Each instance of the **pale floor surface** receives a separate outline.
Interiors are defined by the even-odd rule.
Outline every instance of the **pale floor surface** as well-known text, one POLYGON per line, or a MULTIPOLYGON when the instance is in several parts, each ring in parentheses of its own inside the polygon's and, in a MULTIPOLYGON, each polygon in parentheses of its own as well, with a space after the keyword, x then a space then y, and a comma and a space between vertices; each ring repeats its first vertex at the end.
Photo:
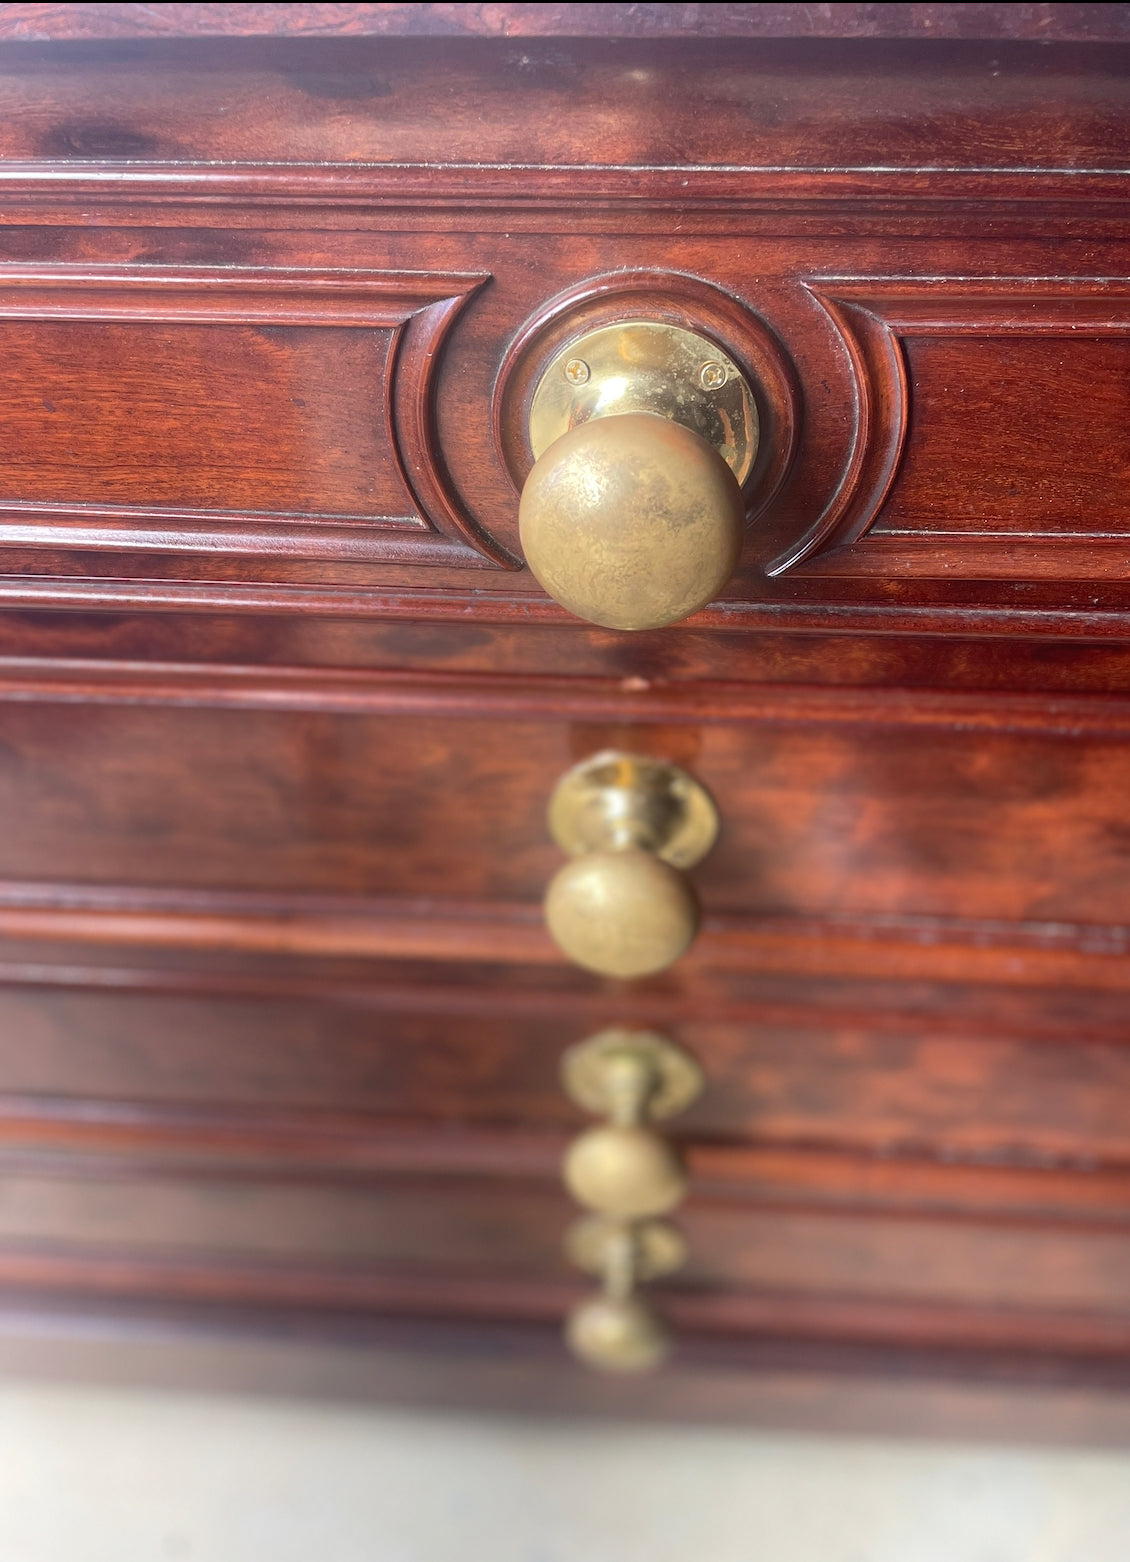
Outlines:
POLYGON ((0 1559, 4 1562, 512 1562, 1129 1562, 1130 1556, 1130 1454, 807 1437, 721 1430, 625 1428, 357 1409, 269 1400, 0 1383, 0 1559))

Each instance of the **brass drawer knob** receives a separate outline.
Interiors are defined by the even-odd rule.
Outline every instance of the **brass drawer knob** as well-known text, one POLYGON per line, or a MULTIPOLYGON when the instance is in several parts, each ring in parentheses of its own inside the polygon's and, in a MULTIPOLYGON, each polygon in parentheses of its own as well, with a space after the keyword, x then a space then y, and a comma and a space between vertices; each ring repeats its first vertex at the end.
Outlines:
POLYGON ((604 975, 628 979, 667 969, 687 950, 697 929, 699 916, 694 890, 682 872, 706 856, 718 834, 718 815, 710 795, 688 773, 664 761, 607 750, 575 766, 558 782, 549 805, 549 826, 556 843, 573 858, 553 877, 544 900, 548 930, 564 953, 577 964, 604 975))
POLYGON ((656 1221, 645 1225, 591 1216, 576 1223, 566 1237, 567 1252, 577 1267, 601 1277, 602 1289, 573 1308, 566 1321, 566 1341, 573 1353, 586 1364, 608 1372, 648 1371, 662 1364, 671 1350, 670 1333, 651 1305, 634 1290, 638 1280, 657 1277, 682 1264, 686 1252, 676 1229, 656 1221))
POLYGON ((569 1096, 585 1109, 607 1115, 608 1123, 584 1132, 568 1150, 564 1165, 565 1184, 577 1201, 593 1212, 576 1222, 565 1238, 568 1256, 578 1268, 601 1277, 601 1292, 575 1306, 566 1323, 566 1341, 579 1359, 601 1370, 620 1372, 649 1370, 663 1362, 670 1348, 669 1332, 649 1304, 636 1293, 637 1284, 674 1271, 686 1261, 686 1246, 680 1231, 654 1215, 671 1210, 686 1194, 686 1177, 675 1149, 649 1125, 688 1106, 701 1089, 701 1075, 695 1062, 666 1038, 655 1033, 617 1028, 597 1034, 567 1051, 562 1063, 562 1080, 569 1096), (599 1145, 598 1170, 593 1173, 593 1147, 599 1145))
POLYGON ((561 351, 542 375, 530 406, 529 434, 535 462, 523 488, 519 514, 521 544, 533 574, 548 593, 577 616, 605 627, 627 630, 653 628, 683 620, 717 595, 737 567, 746 520, 741 486, 752 469, 758 446, 758 413, 748 383, 734 362, 709 339, 675 326, 649 321, 628 321, 586 333, 561 351))
POLYGON ((580 1203, 626 1217, 639 1217, 666 1213, 681 1202, 687 1190, 686 1175, 670 1143, 647 1128, 611 1125, 592 1128, 573 1141, 563 1169, 567 1188, 580 1203))

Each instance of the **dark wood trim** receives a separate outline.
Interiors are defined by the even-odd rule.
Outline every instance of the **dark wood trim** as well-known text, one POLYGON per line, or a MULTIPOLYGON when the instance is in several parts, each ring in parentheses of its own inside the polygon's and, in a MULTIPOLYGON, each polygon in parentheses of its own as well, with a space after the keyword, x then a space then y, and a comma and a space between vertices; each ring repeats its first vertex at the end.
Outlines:
POLYGON ((1011 1352, 908 1350, 892 1344, 873 1347, 714 1336, 684 1339, 664 1373, 620 1381, 584 1372, 567 1358, 557 1324, 470 1322, 268 1308, 232 1307, 75 1298, 25 1290, 0 1295, 0 1367, 6 1378, 179 1387, 395 1404, 633 1420, 867 1432, 1125 1446, 1130 1434, 1130 1383, 1121 1357, 1033 1356, 1011 1352))
MULTIPOLYGON (((555 965, 565 962, 544 928, 537 904, 322 896, 226 890, 0 881, 0 938, 234 953, 555 965)), ((953 981, 1019 986, 1130 990, 1130 927, 926 917, 709 917, 680 971, 689 976, 714 968, 820 976, 881 977, 891 981, 953 981)))
MULTIPOLYGON (((0 608, 85 612, 89 611, 297 616, 489 625, 576 626, 576 618, 531 587, 527 594, 516 590, 513 575, 502 590, 487 592, 465 588, 349 587, 166 581, 161 579, 82 578, 45 574, 0 575, 0 608)), ((992 605, 974 600, 958 605, 939 600, 886 604, 845 601, 801 604, 776 591, 765 601, 720 600, 687 621, 688 628, 777 633, 944 636, 1026 639, 1030 642, 1072 640, 1125 641, 1130 635, 1130 598, 1117 583, 1106 582, 1102 593, 1109 606, 1095 608, 1093 585, 1084 583, 1065 606, 992 605)))
POLYGON ((725 218, 725 232, 740 232, 742 217, 835 217, 837 231, 851 231, 851 216, 967 217, 976 220, 982 234, 986 216, 1022 215, 1029 237, 1065 216, 1124 217, 1130 184, 1126 171, 1016 166, 968 169, 926 165, 816 168, 729 164, 616 165, 335 163, 220 163, 6 161, 0 171, 0 211, 35 211, 35 220, 79 220, 74 208, 97 199, 101 217, 124 205, 118 220, 139 221, 128 213, 158 207, 143 221, 182 222, 184 210, 200 207, 199 221, 216 224, 215 206, 338 209, 354 223, 359 212, 426 213, 442 227, 482 226, 483 215, 492 211, 507 219, 517 211, 556 215, 555 231, 569 231, 578 202, 585 206, 587 230, 602 211, 613 215, 621 232, 627 214, 656 212, 667 230, 673 205, 682 217, 700 213, 725 218))
MULTIPOLYGON (((74 1251, 39 1248, 0 1250, 0 1293, 64 1294, 73 1302, 106 1302, 127 1297, 132 1301, 287 1310, 296 1309, 489 1322, 557 1323, 580 1294, 584 1284, 510 1276, 392 1273, 375 1269, 314 1268, 295 1263, 218 1262, 129 1251, 74 1251)), ((1051 1353, 1061 1357, 1124 1358, 1130 1351, 1130 1318, 1096 1314, 982 1310, 949 1304, 888 1302, 880 1298, 815 1297, 794 1293, 692 1293, 664 1287, 662 1308, 683 1336, 732 1338, 746 1334, 792 1342, 974 1352, 1051 1353)))
POLYGON ((0 38, 30 41, 127 38, 436 36, 487 37, 732 38, 769 37, 1035 40, 1039 42, 1116 41, 1130 37, 1130 28, 1119 7, 1054 3, 1021 6, 931 3, 905 7, 851 3, 817 7, 792 3, 744 4, 718 3, 641 6, 621 3, 383 4, 164 4, 159 7, 127 3, 50 4, 25 0, 0 7, 0 38))
POLYGON ((655 723, 820 725, 1121 739, 1130 736, 1130 697, 1107 694, 1071 694, 764 683, 712 680, 689 682, 527 674, 434 672, 425 670, 256 667, 223 664, 12 657, 0 659, 0 702, 173 706, 453 719, 554 720, 655 723))
MULTIPOLYGON (((500 1181, 557 1187, 568 1134, 503 1126, 448 1125, 439 1133, 433 1123, 327 1111, 173 1106, 150 1102, 0 1095, 0 1167, 8 1174, 142 1178, 167 1176, 284 1181, 378 1181, 406 1178, 500 1181)), ((771 1209, 890 1217, 902 1213, 914 1220, 1007 1222, 1009 1230, 1021 1226, 1125 1231, 1130 1225, 1130 1165, 1077 1165, 1077 1157, 1043 1157, 1038 1165, 947 1162, 906 1153, 886 1156, 836 1144, 732 1143, 693 1140, 684 1144, 692 1176, 694 1207, 715 1202, 771 1209)))

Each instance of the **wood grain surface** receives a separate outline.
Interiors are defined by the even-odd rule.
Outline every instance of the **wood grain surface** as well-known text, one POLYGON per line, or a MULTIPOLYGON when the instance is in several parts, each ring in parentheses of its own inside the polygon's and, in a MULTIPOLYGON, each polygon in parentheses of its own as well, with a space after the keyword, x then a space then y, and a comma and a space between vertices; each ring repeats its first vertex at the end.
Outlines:
MULTIPOLYGON (((580 1286, 563 1263, 559 1156, 581 1122, 556 1079, 562 1049, 613 1022, 665 1028, 702 1061, 708 1089, 675 1126, 692 1171, 689 1268, 663 1295, 688 1352, 674 1376, 698 1414, 772 1405, 838 1416, 814 1370, 866 1382, 872 1408, 916 1374, 942 1426, 948 1381, 1071 1385, 1077 1426, 1110 1427, 1110 1385, 1130 1385, 1130 1093, 1125 1006, 1130 983, 1130 543, 1125 512, 1130 302, 1125 6, 69 6, 0 6, 0 995, 0 1317, 91 1315, 138 1339, 156 1316, 337 1340, 350 1329, 459 1341, 467 1396, 534 1407, 582 1403, 546 1341, 580 1286), (644 315, 699 329, 743 365, 755 388, 766 446, 747 490, 747 547, 731 586, 687 626, 623 637, 569 620, 523 569, 516 524, 529 396, 544 362, 583 328, 644 315), (571 763, 610 746, 675 760, 711 789, 724 821, 718 848, 695 871, 704 929, 684 963, 641 984, 607 984, 565 965, 543 930, 538 903, 561 858, 544 825, 549 791, 571 763)), ((1004 1424, 993 1387, 980 1425, 1004 1424)))

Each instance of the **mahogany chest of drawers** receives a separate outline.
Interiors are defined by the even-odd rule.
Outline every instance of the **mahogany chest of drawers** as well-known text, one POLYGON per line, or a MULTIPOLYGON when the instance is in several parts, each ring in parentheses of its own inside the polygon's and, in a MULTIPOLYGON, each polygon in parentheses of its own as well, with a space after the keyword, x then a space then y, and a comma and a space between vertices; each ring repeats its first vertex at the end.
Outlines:
POLYGON ((1020 1421, 1057 1395, 1076 1431, 1122 1435, 1130 1344, 1130 96, 1125 6, 925 6, 881 24, 870 7, 187 6, 3 6, 0 15, 0 1284, 9 1318, 109 1320, 125 1339, 161 1327, 368 1344, 429 1393, 532 1404, 794 1415, 829 1424, 850 1392, 941 1425, 954 1384, 975 1385, 985 1429, 1009 1393, 1020 1421), (551 599, 524 565, 518 518, 538 376, 587 333, 640 319, 698 334, 751 385, 760 427, 734 577, 687 620, 633 633, 586 623, 551 599), (562 1150, 586 1122, 558 1077, 565 1049, 613 1026, 664 1033, 698 1062, 704 1089, 669 1129, 687 1155, 686 1266, 653 1289, 679 1340, 673 1363, 652 1381, 592 1378, 566 1361, 559 1324, 586 1286, 560 1251, 574 1209, 559 1177, 562 1150), (561 860, 545 811, 562 773, 604 751, 672 763, 707 788, 721 819, 717 843, 692 872, 704 918, 690 953, 658 974, 618 981, 569 964, 546 933, 540 901, 561 860))

